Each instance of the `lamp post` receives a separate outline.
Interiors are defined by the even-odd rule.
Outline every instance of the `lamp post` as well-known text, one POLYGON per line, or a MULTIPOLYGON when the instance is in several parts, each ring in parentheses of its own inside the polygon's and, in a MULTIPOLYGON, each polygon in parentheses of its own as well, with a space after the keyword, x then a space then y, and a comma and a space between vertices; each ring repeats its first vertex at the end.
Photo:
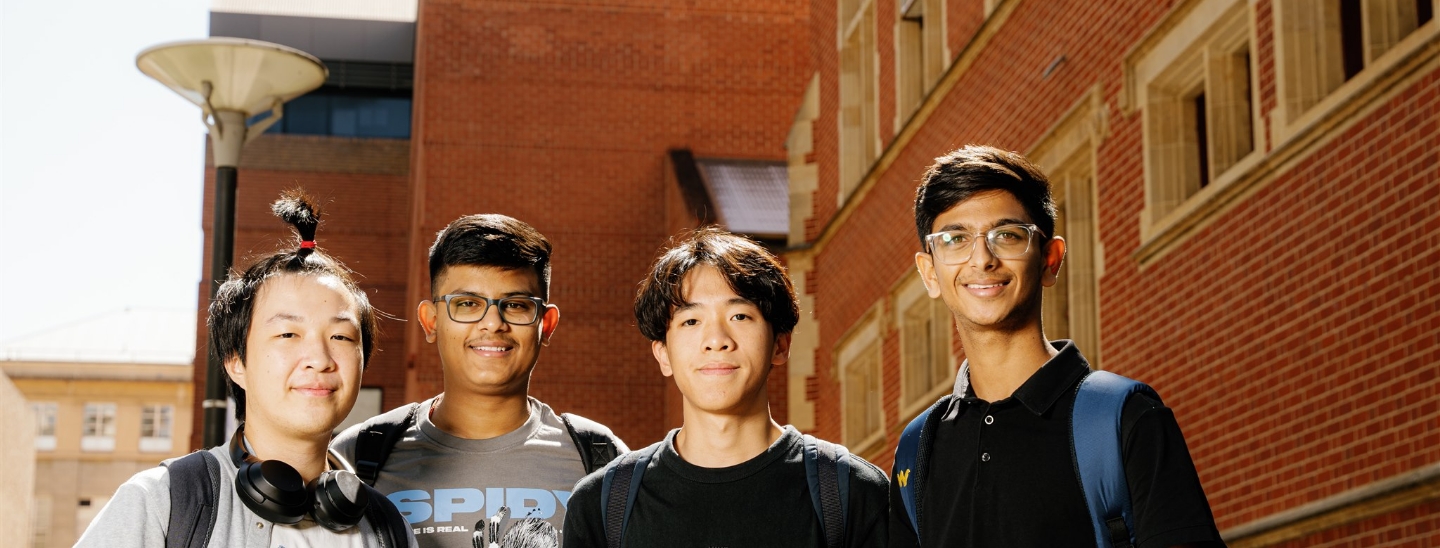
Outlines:
MULTIPOLYGON (((139 70, 200 107, 212 142, 215 170, 214 228, 212 233, 211 282, 211 300, 232 267, 237 166, 243 146, 281 118, 283 104, 322 85, 329 72, 316 57, 295 49, 262 41, 232 38, 209 39, 166 43, 147 48, 137 55, 136 63, 139 70), (270 116, 247 126, 247 121, 267 111, 270 116)), ((223 444, 227 408, 223 364, 209 357, 203 408, 202 444, 207 448, 223 444)))

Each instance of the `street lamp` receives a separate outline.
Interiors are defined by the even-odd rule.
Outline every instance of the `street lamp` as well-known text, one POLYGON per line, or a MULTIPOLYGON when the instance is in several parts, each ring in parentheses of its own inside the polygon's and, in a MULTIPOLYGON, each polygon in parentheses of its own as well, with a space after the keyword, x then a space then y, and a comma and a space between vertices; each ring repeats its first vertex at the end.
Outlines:
MULTIPOLYGON (((161 44, 145 49, 136 56, 138 69, 201 108, 203 121, 209 130, 214 156, 216 192, 215 197, 210 296, 212 300, 232 265, 235 199, 238 161, 244 144, 262 133, 281 118, 283 104, 322 85, 329 72, 316 57, 295 49, 262 41, 233 38, 210 38, 161 44), (247 121, 267 111, 271 115, 247 127, 247 121)), ((213 448, 223 443, 227 406, 223 366, 212 357, 208 364, 203 413, 202 445, 213 448)))

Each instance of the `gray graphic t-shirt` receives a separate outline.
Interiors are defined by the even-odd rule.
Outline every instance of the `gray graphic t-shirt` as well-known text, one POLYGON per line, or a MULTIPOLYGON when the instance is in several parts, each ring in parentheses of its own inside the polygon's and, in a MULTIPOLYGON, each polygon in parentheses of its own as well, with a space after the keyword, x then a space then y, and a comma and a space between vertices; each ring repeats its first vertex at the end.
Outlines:
MULTIPOLYGON (((459 438, 441 431, 428 417, 434 398, 421 403, 416 422, 401 436, 380 473, 375 486, 391 500, 410 523, 421 548, 471 548, 476 523, 497 513, 503 505, 510 508, 510 518, 536 517, 548 520, 558 531, 563 526, 565 511, 574 484, 585 475, 579 454, 561 419, 549 406, 531 397, 529 401, 530 417, 520 428, 495 438, 480 440, 459 438)), ((345 458, 353 461, 359 424, 338 435, 333 445, 345 458)))

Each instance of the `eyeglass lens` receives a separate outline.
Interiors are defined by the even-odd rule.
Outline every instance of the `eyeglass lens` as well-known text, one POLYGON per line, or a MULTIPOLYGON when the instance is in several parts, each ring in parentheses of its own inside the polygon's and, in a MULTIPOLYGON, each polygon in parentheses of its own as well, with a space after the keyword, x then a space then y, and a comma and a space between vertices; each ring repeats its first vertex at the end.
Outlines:
MULTIPOLYGON (((984 234, 990 253, 1000 259, 1013 259, 1023 257, 1029 250, 1032 232, 1028 226, 1020 225, 1007 225, 994 228, 984 234)), ((932 254, 943 264, 959 264, 970 260, 976 245, 977 235, 962 231, 948 231, 931 235, 932 254)))
POLYGON ((456 295, 447 297, 449 315, 455 322, 470 323, 477 322, 484 318, 493 303, 499 310, 503 321, 508 324, 527 325, 533 323, 537 320, 540 306, 535 300, 525 297, 510 297, 494 300, 481 297, 456 295))

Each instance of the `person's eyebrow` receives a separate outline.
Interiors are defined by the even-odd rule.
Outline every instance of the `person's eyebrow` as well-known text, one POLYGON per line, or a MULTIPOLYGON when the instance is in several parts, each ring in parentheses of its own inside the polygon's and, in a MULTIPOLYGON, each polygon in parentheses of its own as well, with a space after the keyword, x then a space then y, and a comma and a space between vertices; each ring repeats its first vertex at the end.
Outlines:
POLYGON ((299 322, 303 322, 304 318, 301 316, 285 312, 281 312, 274 315, 265 321, 265 323, 270 324, 283 321, 299 322))
MULTIPOLYGON (((1004 218, 993 222, 986 230, 992 229, 999 226, 1012 225, 1021 225, 1032 224, 1023 220, 1014 218, 1004 218)), ((952 223, 942 227, 936 232, 942 232, 959 230, 964 231, 970 231, 972 230, 968 227, 958 223, 952 223)))

